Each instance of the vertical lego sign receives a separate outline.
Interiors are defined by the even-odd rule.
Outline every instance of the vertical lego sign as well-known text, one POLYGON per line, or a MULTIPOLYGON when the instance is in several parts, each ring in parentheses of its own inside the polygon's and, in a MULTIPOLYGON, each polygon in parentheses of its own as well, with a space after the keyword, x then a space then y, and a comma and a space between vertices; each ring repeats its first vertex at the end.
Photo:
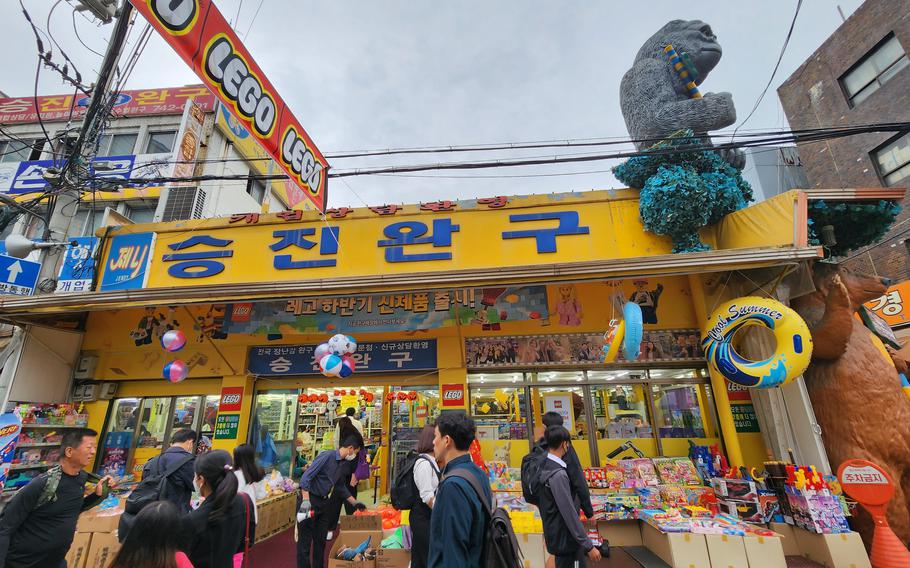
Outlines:
POLYGON ((327 175, 328 163, 245 48, 220 12, 211 0, 130 0, 133 5, 150 23, 221 100, 238 121, 250 132, 320 212, 324 212, 327 205, 327 175))

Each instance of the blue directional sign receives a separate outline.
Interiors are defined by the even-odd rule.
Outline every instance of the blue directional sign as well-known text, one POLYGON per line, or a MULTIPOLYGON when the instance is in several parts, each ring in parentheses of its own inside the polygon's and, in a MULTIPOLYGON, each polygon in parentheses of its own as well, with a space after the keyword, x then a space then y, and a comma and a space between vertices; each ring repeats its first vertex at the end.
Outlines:
POLYGON ((4 255, 0 255, 0 294, 23 295, 31 295, 38 281, 41 263, 11 257, 4 255))

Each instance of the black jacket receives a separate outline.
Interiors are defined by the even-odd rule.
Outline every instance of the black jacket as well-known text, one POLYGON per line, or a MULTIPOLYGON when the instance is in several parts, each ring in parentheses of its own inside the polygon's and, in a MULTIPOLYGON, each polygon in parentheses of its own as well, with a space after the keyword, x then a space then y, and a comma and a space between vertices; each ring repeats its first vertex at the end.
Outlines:
MULTIPOLYGON (((578 500, 581 508, 587 518, 592 518, 594 513, 590 495, 590 490, 577 454, 571 444, 564 460, 567 465, 567 473, 574 498, 575 496, 578 500)), ((544 453, 548 453, 548 447, 545 438, 541 438, 537 445, 543 449, 544 453)))
POLYGON ((251 504, 249 511, 249 523, 245 529, 246 522, 248 498, 241 492, 234 499, 225 515, 213 522, 209 517, 212 506, 211 501, 203 501, 200 507, 185 517, 185 525, 187 542, 184 549, 194 568, 233 568, 233 554, 244 551, 244 538, 248 529, 250 545, 255 541, 255 520, 251 504))
MULTIPOLYGON (((162 498, 174 504, 180 513, 188 513, 190 509, 190 501, 193 491, 194 467, 195 455, 168 478, 162 498)), ((191 455, 182 448, 175 446, 171 446, 154 459, 159 462, 161 472, 165 471, 177 461, 191 455)), ((152 459, 143 467, 143 476, 149 475, 153 464, 152 459)))
POLYGON ((571 490, 566 469, 548 457, 540 471, 541 488, 539 509, 543 523, 544 535, 547 551, 555 556, 575 556, 580 550, 589 551, 593 545, 578 517, 578 513, 571 490))

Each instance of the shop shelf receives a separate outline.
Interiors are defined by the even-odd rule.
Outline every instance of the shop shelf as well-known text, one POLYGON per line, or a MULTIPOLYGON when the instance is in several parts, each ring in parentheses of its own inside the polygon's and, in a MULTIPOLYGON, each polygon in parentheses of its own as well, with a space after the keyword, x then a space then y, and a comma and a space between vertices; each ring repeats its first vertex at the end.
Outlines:
POLYGON ((19 444, 15 447, 20 448, 28 448, 51 447, 55 447, 60 446, 60 442, 55 442, 51 443, 27 443, 19 444))
POLYGON ((22 429, 67 429, 82 428, 86 428, 86 426, 74 425, 47 424, 22 424, 22 429))

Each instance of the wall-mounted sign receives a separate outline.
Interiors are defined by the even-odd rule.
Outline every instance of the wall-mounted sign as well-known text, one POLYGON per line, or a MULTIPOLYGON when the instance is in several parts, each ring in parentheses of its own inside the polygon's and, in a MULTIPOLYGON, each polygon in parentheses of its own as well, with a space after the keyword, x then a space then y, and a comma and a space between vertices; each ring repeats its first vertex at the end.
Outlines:
POLYGON ((99 287, 101 291, 135 289, 143 288, 148 278, 151 253, 155 238, 155 233, 137 233, 133 234, 116 235, 111 239, 99 287))
POLYGON ((95 271, 94 253, 99 239, 95 237, 76 237, 69 239, 77 244, 66 248, 57 281, 57 287, 56 292, 60 293, 69 292, 90 292, 95 271))
POLYGON ((285 301, 235 304, 235 309, 240 306, 248 306, 244 311, 226 322, 225 333, 263 334, 278 333, 291 329, 299 333, 347 333, 351 334, 431 329, 459 324, 465 326, 476 324, 487 330, 499 329, 501 321, 547 320, 548 314, 547 286, 522 286, 517 287, 444 289, 369 295, 319 298, 304 298, 285 301))
MULTIPOLYGON (((419 370, 436 370, 437 364, 436 339, 426 339, 424 340, 358 343, 357 352, 353 354, 357 373, 370 372, 397 372, 419 370)), ((262 376, 317 375, 322 373, 313 355, 316 345, 276 346, 258 346, 250 348, 248 368, 251 374, 262 376)))
POLYGON ((325 211, 327 204, 327 174, 328 163, 241 42, 234 31, 211 0, 183 0, 179 1, 147 0, 130 0, 134 6, 156 29, 164 39, 212 90, 238 120, 256 138, 294 182, 302 188, 307 197, 319 211, 325 211))
POLYGON ((219 405, 219 412, 241 412, 244 387, 240 387, 223 387, 221 393, 221 399, 219 405))
POLYGON ((754 406, 752 403, 731 404, 731 410, 733 415, 734 425, 737 432, 744 433, 759 433, 760 429, 754 406))
MULTIPOLYGON (((465 339, 467 365, 471 368, 506 367, 529 365, 535 366, 564 365, 592 365, 603 364, 603 333, 584 334, 535 335, 506 337, 474 337, 465 339)), ((698 341, 698 329, 678 330, 650 330, 644 332, 640 357, 636 360, 642 362, 659 361, 683 361, 704 359, 698 341)), ((623 360, 621 353, 617 360, 623 360)))
MULTIPOLYGON (((10 183, 8 192, 12 194, 21 194, 45 191, 49 186, 44 176, 47 169, 53 167, 59 167, 60 163, 53 160, 20 161, 10 183)), ((115 156, 97 157, 92 161, 90 169, 91 175, 97 178, 116 180, 128 180, 132 175, 136 158, 134 155, 115 156)))
POLYGON ((465 408, 465 392, 466 386, 463 384, 457 383, 459 384, 445 384, 441 385, 441 394, 442 406, 445 408, 465 408))
POLYGON ((223 439, 227 440, 236 439, 240 421, 240 414, 223 414, 219 413, 216 419, 214 438, 215 440, 223 439))
POLYGON ((904 303, 905 299, 910 300, 910 280, 905 280, 889 287, 884 295, 863 305, 880 317, 892 327, 902 326, 910 323, 910 312, 905 308, 904 303))
MULTIPOLYGON (((216 99, 204 85, 192 85, 183 87, 121 91, 113 107, 116 116, 168 115, 173 114, 179 115, 183 112, 185 101, 192 98, 203 111, 212 112, 216 99)), ((69 120, 70 116, 79 117, 84 113, 88 106, 89 97, 81 95, 75 97, 70 95, 37 96, 37 107, 34 97, 0 98, 0 124, 37 123, 39 110, 43 121, 69 120)))

